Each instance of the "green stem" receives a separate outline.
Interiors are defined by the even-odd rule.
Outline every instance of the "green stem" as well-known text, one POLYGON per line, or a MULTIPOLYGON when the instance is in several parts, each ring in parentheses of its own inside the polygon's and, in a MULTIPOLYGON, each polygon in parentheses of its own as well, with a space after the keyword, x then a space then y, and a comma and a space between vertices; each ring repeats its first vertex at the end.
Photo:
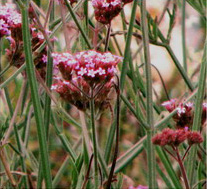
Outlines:
POLYGON ((189 89, 192 91, 194 90, 194 86, 192 85, 191 81, 187 75, 185 71, 179 62, 179 61, 175 55, 173 51, 169 45, 166 45, 165 47, 168 52, 170 55, 175 64, 175 65, 182 76, 189 89))
POLYGON ((89 48, 90 49, 92 49, 92 46, 87 36, 81 26, 74 12, 73 11, 73 10, 70 4, 67 0, 64 0, 65 3, 73 19, 77 26, 80 31, 80 32, 82 35, 85 41, 89 48))
MULTIPOLYGON (((51 100, 49 96, 46 92, 45 96, 45 100, 44 115, 45 120, 44 121, 45 126, 46 130, 46 135, 48 139, 49 131, 49 126, 51 111, 51 100)), ((47 57, 47 65, 46 80, 46 84, 49 89, 51 88, 53 77, 53 60, 51 56, 51 52, 48 48, 47 57)), ((54 8, 55 10, 54 1, 52 0, 50 0, 51 6, 52 8, 50 14, 50 21, 51 23, 54 19, 54 8)), ((51 44, 53 49, 54 44, 51 44)))
POLYGON ((107 52, 108 50, 109 43, 110 39, 111 29, 111 23, 108 25, 106 39, 105 46, 105 50, 103 51, 107 52))
POLYGON ((146 83, 146 87, 147 97, 146 95, 147 105, 146 109, 147 115, 147 120, 148 124, 151 128, 147 130, 147 151, 148 171, 148 184, 149 188, 156 188, 155 167, 155 154, 154 145, 153 145, 151 140, 154 132, 153 110, 153 106, 152 87, 152 82, 151 67, 150 52, 149 45, 148 26, 147 19, 146 4, 146 0, 142 0, 141 3, 141 21, 143 40, 144 55, 145 61, 146 83))
MULTIPOLYGON (((202 104, 204 97, 206 81, 206 72, 207 58, 206 60, 207 52, 207 42, 206 40, 205 44, 203 57, 201 66, 200 71, 199 81, 198 88, 198 92, 196 98, 195 107, 195 111, 193 123, 192 130, 197 131, 199 131, 201 126, 202 105, 202 104)), ((187 174, 190 182, 190 186, 193 186, 194 183, 193 180, 195 170, 195 166, 197 154, 197 145, 193 145, 188 157, 187 168, 187 174)))
POLYGON ((185 30, 186 32, 185 27, 185 22, 186 10, 185 12, 186 8, 186 0, 182 0, 182 41, 183 57, 183 65, 186 72, 187 74, 187 64, 186 49, 186 37, 185 30))
POLYGON ((91 95, 90 106, 91 116, 90 114, 91 118, 91 122, 92 134, 93 143, 94 159, 94 169, 95 173, 94 177, 95 183, 95 188, 99 188, 98 172, 98 157, 97 146, 96 131, 95 124, 95 120, 94 113, 95 115, 94 103, 93 92, 93 88, 91 88, 91 95))
POLYGON ((117 83, 118 81, 116 88, 117 96, 117 100, 116 104, 117 106, 116 111, 117 109, 116 114, 116 142, 115 146, 114 155, 111 168, 110 173, 108 179, 106 188, 109 189, 111 188, 112 181, 114 172, 115 170, 116 163, 118 155, 119 147, 119 125, 120 109, 120 94, 119 83, 119 79, 117 75, 117 83))
POLYGON ((52 188, 52 181, 51 176, 49 159, 49 155, 47 147, 47 143, 46 139, 45 128, 43 127, 44 123, 43 121, 42 112, 38 92, 37 79, 36 81, 34 66, 32 56, 31 42, 28 15, 28 11, 27 7, 19 7, 21 8, 22 18, 22 28, 23 36, 24 50, 26 63, 26 67, 28 79, 30 85, 31 93, 31 97, 33 102, 35 119, 36 119, 37 130, 39 141, 40 149, 40 153, 42 164, 42 168, 43 174, 45 178, 46 187, 48 188, 52 188))
POLYGON ((135 0, 133 3, 133 5, 131 14, 131 18, 128 31, 127 36, 125 50, 124 54, 124 58, 121 72, 120 81, 120 87, 121 91, 123 91, 125 82, 125 77, 127 73, 127 66, 128 60, 130 53, 130 49, 132 36, 134 24, 136 13, 137 5, 138 1, 135 0))

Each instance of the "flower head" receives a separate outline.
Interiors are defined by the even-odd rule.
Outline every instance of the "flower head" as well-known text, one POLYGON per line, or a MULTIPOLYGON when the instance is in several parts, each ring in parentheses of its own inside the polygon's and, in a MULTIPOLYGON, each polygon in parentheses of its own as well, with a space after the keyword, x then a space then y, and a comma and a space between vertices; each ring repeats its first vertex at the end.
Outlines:
POLYGON ((99 83, 102 81, 109 82, 116 72, 116 68, 117 64, 121 61, 121 58, 112 54, 108 52, 106 53, 102 53, 91 50, 88 51, 85 51, 75 54, 74 59, 75 57, 76 62, 75 71, 76 75, 84 77, 85 80, 91 85, 99 83))
POLYGON ((72 75, 74 68, 77 63, 77 62, 74 58, 70 53, 52 53, 53 61, 54 61, 54 65, 56 65, 59 69, 64 79, 69 80, 73 79, 72 78, 72 75))
POLYGON ((162 133, 156 135, 152 138, 152 142, 156 145, 164 146, 167 145, 171 145, 178 146, 178 145, 186 140, 188 135, 187 136, 188 132, 184 129, 180 129, 174 130, 167 128, 163 130, 162 133))
POLYGON ((176 105, 176 99, 171 99, 171 100, 163 102, 161 105, 165 107, 169 112, 171 112, 175 109, 176 105))
POLYGON ((190 133, 189 131, 187 136, 188 142, 190 145, 195 144, 202 143, 203 141, 203 139, 200 133, 199 132, 195 132, 191 131, 190 133))
POLYGON ((162 105, 163 106, 170 112, 171 112, 176 109, 177 111, 177 112, 173 117, 173 119, 176 123, 176 127, 179 128, 183 128, 191 126, 193 119, 193 106, 194 104, 190 102, 185 103, 180 103, 178 104, 176 103, 177 99, 172 99, 169 101, 163 102, 162 105))
POLYGON ((57 80, 53 86, 52 89, 59 93, 62 99, 69 103, 74 105, 81 110, 85 110, 89 108, 89 100, 86 96, 91 96, 91 89, 93 89, 93 94, 97 94, 95 100, 95 106, 102 110, 105 106, 107 97, 110 92, 112 87, 113 77, 116 71, 116 67, 118 63, 122 60, 121 57, 116 56, 109 53, 102 53, 92 50, 88 50, 90 51, 85 51, 77 53, 74 55, 67 53, 53 53, 52 55, 54 63, 61 73, 62 79, 57 80), (101 92, 99 91, 101 88, 101 92))
POLYGON ((113 18, 117 16, 120 12, 122 9, 122 1, 120 0, 92 0, 92 4, 95 10, 95 16, 96 20, 102 23, 103 24, 109 24, 113 18))
POLYGON ((18 35, 22 36, 21 31, 20 33, 21 23, 21 14, 18 13, 15 9, 15 5, 13 4, 7 4, 5 5, 0 5, 0 38, 4 36, 5 35, 9 35, 11 34, 13 38, 15 36, 13 35, 18 35))

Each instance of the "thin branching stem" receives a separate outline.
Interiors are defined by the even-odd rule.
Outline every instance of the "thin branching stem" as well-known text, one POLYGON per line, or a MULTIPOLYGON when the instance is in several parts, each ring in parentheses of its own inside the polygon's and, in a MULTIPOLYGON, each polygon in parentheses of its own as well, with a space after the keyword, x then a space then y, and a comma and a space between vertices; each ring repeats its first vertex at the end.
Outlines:
POLYGON ((146 110, 147 114, 147 121, 150 127, 151 128, 147 130, 147 153, 148 169, 148 173, 149 175, 148 180, 148 184, 149 188, 156 188, 155 167, 155 153, 154 146, 152 143, 152 137, 154 133, 154 129, 153 110, 153 103, 152 88, 152 84, 151 65, 150 54, 149 43, 148 28, 147 17, 146 4, 146 0, 142 0, 144 1, 141 1, 141 21, 143 40, 144 55, 145 61, 146 83, 146 90, 147 94, 146 98, 147 102, 147 106, 146 110))
POLYGON ((34 66, 32 57, 32 53, 30 37, 30 33, 28 15, 28 3, 26 3, 24 7, 19 7, 21 8, 22 18, 22 24, 23 38, 25 57, 26 63, 26 67, 28 79, 31 91, 31 95, 34 108, 36 122, 38 137, 39 137, 40 153, 41 158, 42 162, 42 169, 45 180, 46 186, 48 188, 52 188, 52 181, 50 169, 49 154, 48 152, 46 138, 45 129, 43 126, 44 122, 43 121, 42 112, 38 92, 37 79, 36 81, 34 66))
POLYGON ((93 152, 94 156, 94 174, 95 188, 98 188, 99 186, 98 169, 98 157, 97 144, 97 140, 96 136, 97 138, 95 123, 95 113, 94 100, 93 95, 94 89, 95 88, 91 87, 91 93, 90 106, 90 110, 91 114, 90 115, 92 132, 93 148, 94 154, 93 152))
POLYGON ((105 52, 109 51, 108 50, 109 43, 110 39, 111 27, 111 23, 108 25, 106 38, 105 43, 105 52))
POLYGON ((177 156, 177 158, 181 171, 184 181, 186 189, 190 189, 189 182, 186 174, 185 167, 184 166, 181 158, 177 147, 175 147, 175 151, 177 156))
POLYGON ((120 107, 120 88, 119 79, 117 75, 117 85, 115 85, 115 87, 117 95, 117 99, 116 106, 117 106, 116 111, 116 139, 115 146, 114 155, 111 168, 108 179, 106 188, 109 189, 111 188, 112 181, 115 169, 117 159, 118 155, 119 147, 119 132, 120 134, 119 128, 120 107))

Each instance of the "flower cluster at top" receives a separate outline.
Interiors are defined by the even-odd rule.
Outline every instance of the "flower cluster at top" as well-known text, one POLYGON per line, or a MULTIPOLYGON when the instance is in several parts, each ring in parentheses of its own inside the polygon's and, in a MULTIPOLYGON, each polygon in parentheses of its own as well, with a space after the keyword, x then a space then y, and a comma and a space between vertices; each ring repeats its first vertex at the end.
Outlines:
POLYGON ((157 134, 152 138, 152 142, 156 145, 164 146, 167 145, 173 146, 177 146, 184 142, 187 138, 189 145, 198 144, 203 142, 203 139, 200 133, 198 132, 192 131, 185 129, 180 129, 174 130, 167 128, 160 132, 162 133, 157 134))
POLYGON ((121 11, 124 5, 133 1, 134 0, 92 0, 92 4, 95 10, 95 17, 97 21, 103 24, 110 24, 113 18, 117 16, 121 11))
MULTIPOLYGON (((162 105, 163 106, 165 107, 167 111, 171 112, 175 110, 176 108, 177 112, 173 117, 174 122, 175 121, 177 129, 178 128, 182 128, 189 127, 192 125, 194 113, 194 104, 190 102, 185 103, 177 103, 177 99, 172 99, 169 101, 163 102, 162 105)), ((206 115, 207 103, 203 103, 202 118, 202 125, 206 120, 206 115)))
MULTIPOLYGON (((13 4, 8 4, 4 5, 0 5, 0 38, 6 36, 10 43, 10 47, 6 50, 6 57, 10 65, 14 66, 18 68, 22 65, 23 65, 25 61, 25 57, 23 47, 22 25, 21 22, 21 14, 15 9, 15 5, 13 4)), ((35 52, 43 43, 44 42, 44 38, 42 34, 38 31, 36 26, 34 22, 34 24, 30 24, 30 28, 32 51, 35 55, 34 62, 36 68, 40 74, 43 79, 44 79, 46 74, 47 50, 47 46, 45 46, 41 52, 35 52)), ((30 6, 29 13, 32 22, 33 21, 35 21, 33 16, 34 14, 33 10, 34 11, 30 6)))
POLYGON ((21 27, 21 14, 18 13, 15 9, 15 8, 14 4, 7 4, 3 6, 1 4, 0 7, 0 38, 1 38, 6 35, 10 35, 11 31, 11 29, 19 27, 21 27))
POLYGON ((88 97, 91 97, 91 90, 93 90, 93 95, 99 93, 95 99, 95 105, 100 107, 104 107, 107 97, 111 89, 113 82, 113 78, 116 72, 116 67, 119 62, 121 62, 122 58, 111 54, 110 52, 102 53, 92 50, 88 50, 90 51, 85 51, 72 55, 69 53, 52 53, 54 65, 56 65, 60 72, 63 78, 56 78, 56 83, 51 88, 56 91, 65 101, 75 105, 78 109, 82 110, 86 110, 89 106, 89 102, 88 97))

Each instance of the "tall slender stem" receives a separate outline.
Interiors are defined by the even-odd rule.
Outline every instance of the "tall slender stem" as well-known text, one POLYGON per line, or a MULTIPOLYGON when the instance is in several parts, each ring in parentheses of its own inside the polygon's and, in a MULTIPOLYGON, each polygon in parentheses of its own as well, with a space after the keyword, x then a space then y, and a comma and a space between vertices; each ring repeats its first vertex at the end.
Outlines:
POLYGON ((96 134, 95 121, 95 111, 94 104, 93 91, 93 87, 91 87, 91 98, 90 103, 91 121, 92 135, 93 143, 94 159, 94 172, 95 188, 98 188, 99 187, 98 168, 98 159, 97 144, 96 134))
POLYGON ((111 22, 108 27, 107 32, 105 44, 105 53, 108 49, 110 39, 111 29, 111 22))
MULTIPOLYGON (((198 92, 196 96, 195 109, 195 111, 193 123, 192 130, 196 131, 200 130, 201 124, 202 106, 203 101, 205 92, 206 81, 206 77, 207 59, 207 42, 206 40, 204 48, 204 52, 201 66, 200 71, 199 81, 198 86, 198 92)), ((195 167, 196 165, 197 149, 197 145, 193 145, 191 150, 188 156, 187 171, 188 176, 190 183, 191 186, 193 186, 194 179, 193 179, 195 167)))
POLYGON ((150 52, 149 45, 148 26, 147 19, 146 4, 146 0, 142 0, 141 3, 141 22, 142 28, 143 42, 144 54, 145 62, 146 82, 146 89, 147 94, 146 98, 147 102, 147 109, 146 107, 147 115, 147 120, 148 124, 150 127, 147 131, 147 156, 148 166, 149 176, 148 180, 149 184, 148 183, 149 188, 156 188, 155 169, 155 154, 154 145, 153 145, 151 140, 154 132, 153 110, 153 105, 152 88, 152 84, 151 67, 150 52))
POLYGON ((131 18, 128 31, 126 40, 126 44, 125 49, 123 63, 121 72, 120 81, 120 87, 121 91, 123 91, 125 82, 125 78, 127 73, 127 66, 128 66, 127 64, 129 60, 130 50, 132 36, 134 24, 136 13, 137 5, 138 1, 135 0, 133 3, 133 5, 131 14, 131 18))
POLYGON ((186 10, 185 12, 186 8, 186 0, 183 0, 182 3, 182 41, 183 57, 183 65, 186 72, 187 74, 187 64, 186 49, 186 37, 185 30, 186 32, 185 27, 185 17, 186 13, 185 15, 186 10))
POLYGON ((25 3, 23 7, 20 5, 22 16, 22 27, 23 37, 24 49, 26 64, 26 69, 31 91, 31 95, 34 108, 34 113, 36 121, 37 131, 39 140, 40 150, 40 154, 42 162, 42 166, 43 174, 45 178, 46 187, 48 188, 52 188, 52 180, 51 176, 49 159, 49 155, 47 147, 47 143, 46 138, 45 129, 43 126, 44 122, 43 121, 42 113, 38 91, 37 81, 35 75, 35 71, 32 56, 31 42, 30 33, 29 22, 28 17, 29 19, 28 12, 28 3, 25 3))
POLYGON ((116 114, 116 143, 115 147, 114 156, 110 172, 106 188, 109 189, 111 188, 111 184, 112 182, 113 176, 115 169, 117 159, 118 155, 119 145, 119 123, 120 107, 120 94, 119 83, 119 79, 117 76, 118 80, 117 91, 116 90, 117 94, 117 106, 116 111, 117 109, 116 114))
POLYGON ((181 171, 184 181, 186 188, 186 189, 190 189, 189 183, 187 177, 185 169, 181 158, 177 147, 176 146, 175 150, 177 157, 177 158, 181 171))

